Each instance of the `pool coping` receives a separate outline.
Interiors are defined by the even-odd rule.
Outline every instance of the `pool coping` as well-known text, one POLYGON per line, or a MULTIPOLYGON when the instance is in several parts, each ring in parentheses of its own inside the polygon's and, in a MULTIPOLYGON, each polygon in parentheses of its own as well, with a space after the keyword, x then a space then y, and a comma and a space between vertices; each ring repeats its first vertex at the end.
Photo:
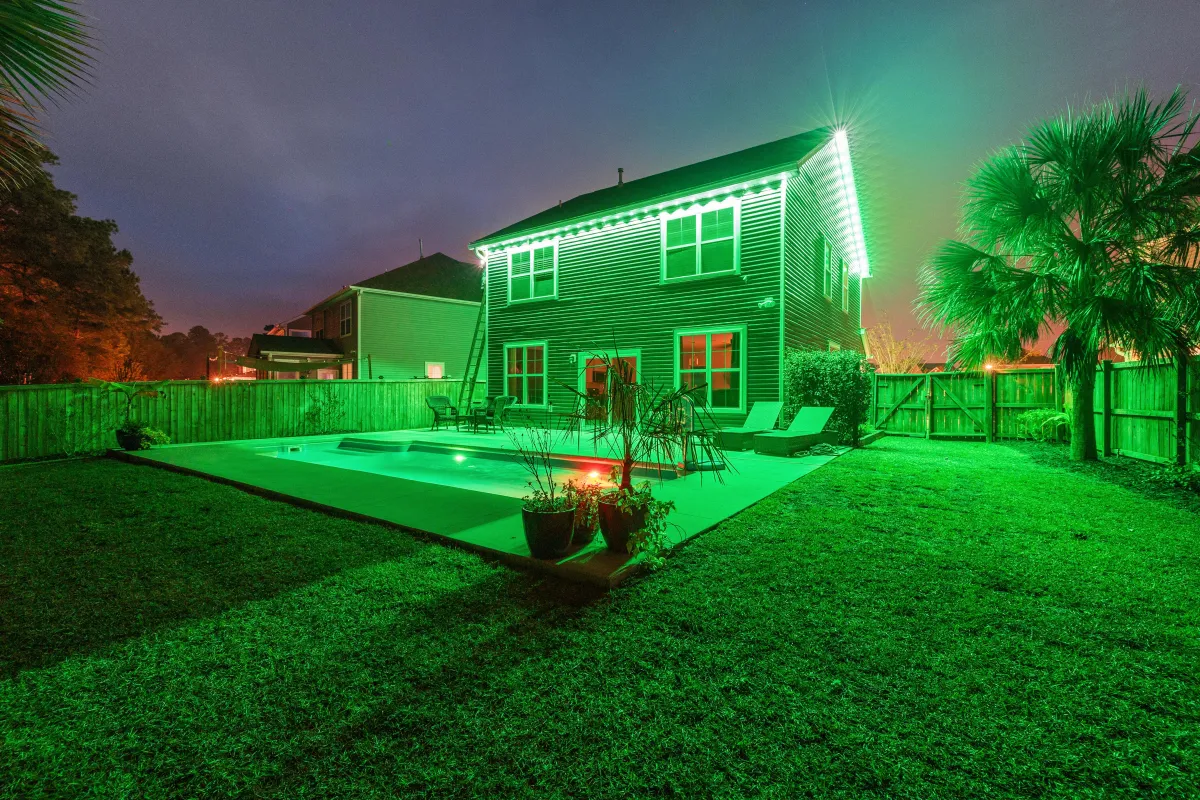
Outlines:
MULTIPOLYGON (((429 541, 446 544, 524 571, 609 589, 646 570, 643 560, 607 550, 598 532, 593 543, 574 550, 560 560, 543 560, 515 550, 526 550, 520 530, 520 499, 472 489, 423 482, 383 474, 280 459, 297 467, 291 470, 263 472, 261 449, 294 444, 313 444, 351 439, 424 442, 446 448, 504 453, 504 446, 488 447, 477 438, 414 430, 368 433, 359 432, 173 445, 142 451, 109 450, 109 456, 127 463, 156 467, 232 486, 248 493, 345 518, 375 523, 429 541), (346 471, 362 480, 362 491, 345 492, 346 471), (331 470, 332 482, 320 483, 323 474, 312 470, 331 470), (246 477, 262 480, 268 485, 255 484, 246 477), (412 522, 430 525, 433 531, 412 522)), ((680 502, 673 520, 670 553, 837 456, 813 456, 787 459, 743 453, 729 453, 730 458, 755 473, 722 495, 702 485, 707 478, 698 473, 663 481, 655 495, 680 502)), ((595 464, 612 464, 612 459, 599 455, 562 452, 563 458, 595 464)))

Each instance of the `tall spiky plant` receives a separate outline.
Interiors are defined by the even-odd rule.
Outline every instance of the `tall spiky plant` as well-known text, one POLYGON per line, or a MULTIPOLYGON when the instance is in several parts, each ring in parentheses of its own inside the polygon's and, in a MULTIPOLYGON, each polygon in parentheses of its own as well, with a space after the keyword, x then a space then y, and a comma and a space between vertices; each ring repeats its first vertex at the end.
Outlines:
POLYGON ((39 116, 47 100, 69 96, 86 80, 90 63, 91 36, 73 0, 0 0, 0 185, 12 189, 24 184, 39 168, 44 159, 39 116))
POLYGON ((1032 127, 1023 142, 1002 150, 983 163, 967 182, 960 239, 943 243, 924 266, 919 311, 926 322, 954 332, 951 357, 966 366, 977 366, 990 357, 1014 359, 1044 334, 1060 331, 1051 353, 1065 373, 1071 404, 1071 457, 1076 460, 1097 458, 1093 413, 1095 370, 1104 347, 1119 347, 1146 360, 1184 358, 1200 332, 1200 152, 1195 148, 1197 113, 1186 109, 1186 94, 1179 88, 1164 102, 1153 102, 1143 88, 1077 113, 1070 112, 1032 127))

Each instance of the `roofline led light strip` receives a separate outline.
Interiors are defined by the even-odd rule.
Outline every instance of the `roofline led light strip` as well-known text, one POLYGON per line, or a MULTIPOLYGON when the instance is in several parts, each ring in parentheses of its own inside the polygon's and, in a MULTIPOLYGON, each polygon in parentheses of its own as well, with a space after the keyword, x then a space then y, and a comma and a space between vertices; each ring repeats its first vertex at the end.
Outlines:
POLYGON ((655 204, 636 208, 623 212, 538 232, 535 236, 520 236, 497 243, 479 245, 474 248, 477 252, 484 254, 500 252, 515 246, 536 245, 549 242, 554 239, 572 235, 576 235, 639 221, 650 215, 671 207, 684 207, 690 205, 702 205, 706 202, 740 192, 754 194, 776 190, 786 173, 778 173, 758 180, 730 185, 709 191, 672 199, 655 204))
POLYGON ((847 130, 839 128, 834 134, 834 143, 836 148, 847 211, 849 215, 850 230, 849 234, 854 251, 852 272, 860 277, 869 277, 870 273, 862 227, 862 223, 848 144, 847 130))

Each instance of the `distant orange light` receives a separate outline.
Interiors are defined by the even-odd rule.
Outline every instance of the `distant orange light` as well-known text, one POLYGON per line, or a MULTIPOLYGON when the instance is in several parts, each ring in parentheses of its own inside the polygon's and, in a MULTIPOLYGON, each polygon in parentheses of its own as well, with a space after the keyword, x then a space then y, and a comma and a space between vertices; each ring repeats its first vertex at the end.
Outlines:
POLYGON ((213 376, 212 379, 211 379, 213 383, 217 383, 221 382, 221 377, 219 376, 213 376))
POLYGON ((991 363, 987 363, 986 365, 985 363, 985 369, 990 370, 994 369, 994 367, 991 363))
POLYGON ((599 477, 599 473, 594 470, 588 473, 588 477, 593 480, 597 480, 599 477))

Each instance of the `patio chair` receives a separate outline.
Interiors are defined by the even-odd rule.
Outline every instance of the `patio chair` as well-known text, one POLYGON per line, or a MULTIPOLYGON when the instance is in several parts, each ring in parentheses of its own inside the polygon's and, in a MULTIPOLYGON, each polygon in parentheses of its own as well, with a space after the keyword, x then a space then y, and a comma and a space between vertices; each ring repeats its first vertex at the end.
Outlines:
POLYGON ((788 456, 819 443, 837 444, 837 433, 830 431, 823 431, 834 409, 830 407, 805 407, 800 409, 786 430, 771 431, 754 435, 753 439, 755 453, 788 456))
POLYGON ((444 395, 433 395, 426 398, 426 403, 433 413, 433 422, 430 430, 438 431, 442 423, 453 424, 457 430, 459 422, 459 414, 457 408, 453 406, 449 397, 444 395))
POLYGON ((722 428, 716 431, 715 441, 722 450, 742 451, 752 448, 755 434, 772 431, 774 429, 783 405, 782 401, 755 402, 743 424, 738 427, 722 428))
POLYGON ((502 395, 490 400, 479 423, 488 431, 494 432, 498 429, 502 431, 505 427, 505 420, 508 408, 515 404, 518 398, 510 395, 502 395))

